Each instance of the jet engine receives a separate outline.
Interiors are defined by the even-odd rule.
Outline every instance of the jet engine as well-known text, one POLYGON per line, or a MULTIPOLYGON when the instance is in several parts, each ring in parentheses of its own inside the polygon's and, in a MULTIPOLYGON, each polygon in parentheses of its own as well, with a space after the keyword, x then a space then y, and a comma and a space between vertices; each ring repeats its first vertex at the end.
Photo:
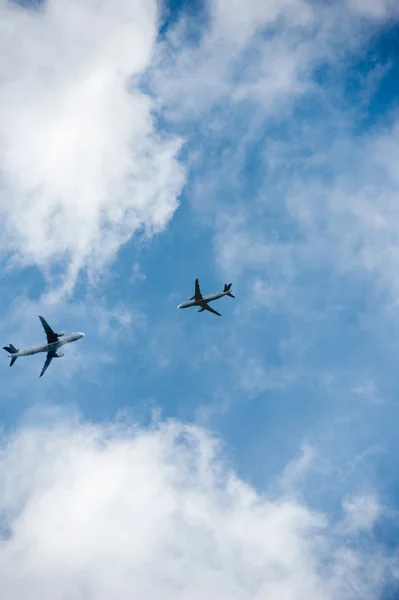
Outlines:
POLYGON ((203 312, 205 309, 202 307, 198 309, 197 312, 203 312))
POLYGON ((55 334, 59 337, 61 337, 65 335, 65 332, 60 332, 55 334))
POLYGON ((65 355, 64 352, 60 352, 56 354, 55 353, 55 357, 58 357, 59 358, 64 356, 65 355))
POLYGON ((190 301, 195 299, 195 295, 189 298, 190 301))

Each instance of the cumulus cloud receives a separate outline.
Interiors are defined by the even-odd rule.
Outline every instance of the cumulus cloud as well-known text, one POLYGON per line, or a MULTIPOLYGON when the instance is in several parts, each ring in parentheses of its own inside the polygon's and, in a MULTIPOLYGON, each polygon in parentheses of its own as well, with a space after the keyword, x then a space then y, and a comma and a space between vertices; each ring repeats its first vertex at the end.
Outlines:
POLYGON ((224 598, 321 599, 376 598, 389 571, 389 563, 369 537, 367 545, 351 546, 361 524, 369 527, 378 514, 367 506, 359 521, 354 501, 346 506, 344 533, 328 523, 326 517, 288 497, 273 500, 249 486, 229 467, 219 443, 203 429, 176 422, 158 423, 147 429, 122 425, 98 426, 52 415, 45 425, 25 425, 11 437, 3 437, 0 464, 1 495, 0 500, 1 521, 0 570, 3 592, 8 600, 36 599, 105 600, 113 598, 166 599, 194 598, 207 600, 224 598), (354 516, 354 528, 347 526, 354 516))
POLYGON ((51 0, 34 9, 27 9, 7 0, 1 0, 0 5, 0 177, 1 195, 0 212, 3 224, 1 249, 19 263, 37 265, 47 270, 60 261, 68 261, 68 278, 64 287, 70 290, 81 268, 86 267, 93 273, 113 258, 123 244, 136 232, 143 230, 147 233, 159 232, 166 226, 177 207, 177 198, 184 182, 184 174, 177 157, 182 142, 177 137, 167 137, 158 130, 153 114, 153 99, 140 88, 140 77, 150 64, 158 27, 157 6, 155 0, 126 0, 79 1, 51 0))

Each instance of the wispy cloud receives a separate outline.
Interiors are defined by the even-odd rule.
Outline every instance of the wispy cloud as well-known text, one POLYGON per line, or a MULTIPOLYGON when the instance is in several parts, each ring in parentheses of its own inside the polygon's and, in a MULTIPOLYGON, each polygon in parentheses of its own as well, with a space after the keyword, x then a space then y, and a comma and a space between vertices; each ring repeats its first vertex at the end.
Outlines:
POLYGON ((388 124, 385 132, 373 131, 362 135, 356 134, 354 125, 361 120, 365 106, 389 66, 376 64, 368 75, 362 75, 361 91, 353 107, 345 98, 345 76, 350 62, 365 51, 380 25, 398 14, 392 2, 382 0, 374 4, 343 2, 338 6, 296 1, 283 3, 274 2, 239 4, 236 11, 223 1, 210 3, 206 25, 199 40, 192 41, 189 30, 178 26, 171 33, 154 75, 154 87, 172 124, 182 133, 195 127, 196 142, 188 151, 192 172, 189 193, 193 205, 215 231, 215 258, 223 272, 238 276, 243 272, 271 272, 272 285, 284 297, 284 285, 290 286, 299 269, 334 268, 346 273, 353 269, 384 284, 396 285, 397 274, 396 203, 397 187, 395 150, 397 142, 396 124, 388 124), (323 72, 332 72, 331 77, 324 80, 323 72))

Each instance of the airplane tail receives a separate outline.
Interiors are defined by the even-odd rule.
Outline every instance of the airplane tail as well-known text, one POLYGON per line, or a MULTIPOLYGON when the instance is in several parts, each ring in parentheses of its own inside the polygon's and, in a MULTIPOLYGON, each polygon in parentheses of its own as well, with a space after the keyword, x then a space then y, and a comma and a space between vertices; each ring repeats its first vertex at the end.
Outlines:
MULTIPOLYGON (((5 350, 11 355, 16 354, 19 350, 15 348, 11 343, 9 346, 2 348, 5 350)), ((10 367, 13 366, 13 365, 17 359, 17 357, 13 357, 13 355, 11 358, 10 367)))
POLYGON ((229 292, 225 295, 228 295, 230 297, 235 298, 235 297, 230 291, 232 284, 231 282, 230 284, 226 284, 225 283, 223 292, 229 292))

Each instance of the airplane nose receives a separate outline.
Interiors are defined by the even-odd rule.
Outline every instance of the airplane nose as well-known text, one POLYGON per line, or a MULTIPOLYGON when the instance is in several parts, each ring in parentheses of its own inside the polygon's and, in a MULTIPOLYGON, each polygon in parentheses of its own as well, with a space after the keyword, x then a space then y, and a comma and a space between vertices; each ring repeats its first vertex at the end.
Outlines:
POLYGON ((85 336, 85 334, 83 333, 81 333, 79 334, 81 338, 84 338, 85 336))
POLYGON ((181 308, 181 303, 176 307, 179 309, 181 308))

